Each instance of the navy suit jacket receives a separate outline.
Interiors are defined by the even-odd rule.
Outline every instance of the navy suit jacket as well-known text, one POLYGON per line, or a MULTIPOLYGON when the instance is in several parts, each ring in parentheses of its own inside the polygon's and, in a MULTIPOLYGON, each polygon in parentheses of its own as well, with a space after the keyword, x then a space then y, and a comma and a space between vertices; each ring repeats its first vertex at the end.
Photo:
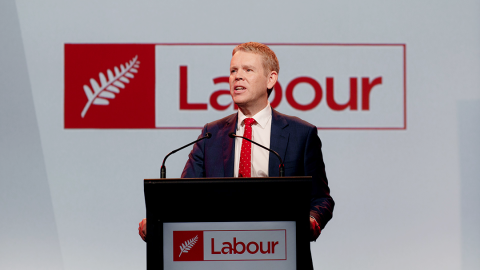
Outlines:
MULTIPOLYGON (((310 213, 317 221, 322 229, 332 217, 334 202, 330 195, 321 148, 321 142, 317 134, 317 128, 309 123, 298 118, 282 114, 272 109, 272 118, 270 148, 277 152, 283 159, 285 167, 285 176, 312 176, 312 193, 310 213)), ((195 144, 183 171, 182 178, 224 177, 234 177, 234 163, 235 141, 227 135, 236 131, 237 123, 237 113, 223 118, 205 125, 199 138, 209 131, 213 136, 209 139, 203 140, 195 144)), ((269 176, 274 177, 279 176, 279 159, 271 152, 269 158, 269 176)))

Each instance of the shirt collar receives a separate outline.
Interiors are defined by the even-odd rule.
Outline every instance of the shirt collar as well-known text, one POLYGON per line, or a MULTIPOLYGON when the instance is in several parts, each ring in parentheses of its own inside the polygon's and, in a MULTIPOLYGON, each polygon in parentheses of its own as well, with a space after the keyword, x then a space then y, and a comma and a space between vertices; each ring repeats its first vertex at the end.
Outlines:
MULTIPOLYGON (((269 102, 268 102, 266 107, 252 117, 253 118, 254 118, 258 125, 263 129, 265 128, 272 115, 271 107, 269 102)), ((242 113, 240 109, 238 111, 238 121, 237 130, 239 130, 241 126, 245 125, 244 124, 243 120, 244 121, 247 117, 242 113)))

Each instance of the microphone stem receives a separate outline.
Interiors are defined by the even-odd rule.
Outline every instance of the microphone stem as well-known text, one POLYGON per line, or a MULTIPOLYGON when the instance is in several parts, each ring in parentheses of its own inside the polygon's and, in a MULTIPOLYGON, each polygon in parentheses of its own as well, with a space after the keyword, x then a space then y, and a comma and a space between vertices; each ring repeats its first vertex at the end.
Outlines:
POLYGON ((160 174, 160 178, 166 178, 166 171, 165 162, 168 157, 173 154, 195 143, 204 139, 209 138, 211 137, 210 133, 207 133, 206 136, 205 136, 194 141, 182 147, 172 151, 166 155, 162 163, 160 174))

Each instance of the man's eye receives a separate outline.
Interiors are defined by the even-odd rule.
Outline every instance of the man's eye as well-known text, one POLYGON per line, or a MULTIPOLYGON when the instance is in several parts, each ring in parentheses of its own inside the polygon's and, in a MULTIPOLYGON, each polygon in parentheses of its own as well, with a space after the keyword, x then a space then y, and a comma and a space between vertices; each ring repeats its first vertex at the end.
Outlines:
POLYGON ((235 72, 237 70, 231 70, 231 74, 235 72))

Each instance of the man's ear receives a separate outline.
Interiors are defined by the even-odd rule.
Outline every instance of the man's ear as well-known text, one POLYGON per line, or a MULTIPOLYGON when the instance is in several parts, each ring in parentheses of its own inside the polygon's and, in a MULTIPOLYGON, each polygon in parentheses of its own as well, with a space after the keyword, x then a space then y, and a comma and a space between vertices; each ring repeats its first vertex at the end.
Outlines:
POLYGON ((278 77, 278 73, 275 71, 271 71, 268 76, 267 90, 268 89, 269 89, 273 88, 277 81, 278 77))

